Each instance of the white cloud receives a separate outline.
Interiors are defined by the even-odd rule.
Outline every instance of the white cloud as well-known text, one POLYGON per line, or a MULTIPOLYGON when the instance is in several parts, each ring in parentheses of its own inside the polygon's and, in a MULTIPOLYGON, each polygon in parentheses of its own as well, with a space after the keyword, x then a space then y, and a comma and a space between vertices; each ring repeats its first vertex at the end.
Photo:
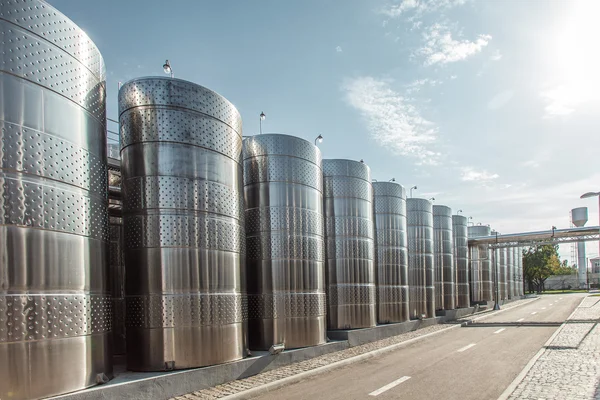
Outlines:
POLYGON ((413 56, 425 58, 424 65, 429 66, 437 64, 445 64, 460 61, 480 52, 485 47, 486 47, 491 39, 491 35, 479 35, 475 41, 464 40, 458 40, 454 39, 448 27, 441 24, 435 24, 427 28, 426 32, 423 33, 424 45, 415 52, 413 56))
POLYGON ((341 46, 337 46, 336 48, 336 52, 339 53, 343 52, 343 50, 341 46))
POLYGON ((457 79, 457 75, 451 75, 450 78, 452 80, 457 79))
POLYGON ((471 167, 462 167, 462 173, 461 180, 469 182, 478 182, 483 183, 490 182, 498 178, 500 176, 497 174, 492 174, 485 170, 478 171, 471 167))
POLYGON ((542 90, 541 96, 545 103, 545 118, 549 118, 561 116, 566 116, 572 113, 587 103, 596 102, 600 101, 600 93, 594 85, 589 82, 583 82, 581 83, 563 84, 550 89, 542 90))
POLYGON ((500 61, 498 60, 502 59, 502 55, 500 51, 498 49, 494 51, 490 57, 490 60, 495 61, 500 61))
POLYGON ((415 93, 420 91, 422 87, 427 85, 428 86, 434 87, 443 83, 443 81, 439 80, 432 79, 426 78, 422 78, 424 79, 417 79, 410 83, 406 85, 406 93, 409 94, 415 93))
POLYGON ((538 161, 534 160, 529 160, 522 163, 520 164, 524 167, 534 168, 538 168, 540 165, 538 161))
POLYGON ((397 18, 404 14, 411 12, 418 16, 429 13, 441 10, 445 10, 466 4, 470 0, 402 0, 398 3, 389 5, 380 11, 391 18, 397 18))
POLYGON ((506 104, 512 99, 514 95, 514 91, 512 90, 504 90, 496 95, 489 101, 487 106, 489 110, 494 110, 498 109, 502 107, 506 104))
POLYGON ((404 96, 390 87, 390 82, 368 76, 345 80, 342 88, 345 93, 345 100, 353 107, 358 110, 366 121, 370 134, 379 144, 388 148, 401 155, 411 156, 417 159, 420 164, 426 164, 435 165, 440 154, 430 150, 430 146, 436 139, 438 129, 436 125, 422 117, 418 109, 404 96))

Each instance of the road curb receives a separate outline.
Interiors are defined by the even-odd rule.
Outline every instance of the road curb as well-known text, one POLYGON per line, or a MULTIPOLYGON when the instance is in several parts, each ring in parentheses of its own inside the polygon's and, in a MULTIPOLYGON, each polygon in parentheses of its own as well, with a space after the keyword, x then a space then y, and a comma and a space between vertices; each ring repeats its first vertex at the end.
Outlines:
MULTIPOLYGON (((398 343, 332 363, 330 364, 307 371, 301 372, 292 376, 288 377, 237 393, 223 397, 222 400, 247 400, 278 389, 282 387, 302 381, 307 378, 317 375, 358 362, 366 360, 384 354, 426 338, 454 329, 459 328, 464 324, 456 324, 446 328, 398 343)), ((528 304, 540 298, 538 297, 514 306, 499 310, 493 311, 472 319, 471 321, 479 320, 524 305, 528 304)))
POLYGON ((498 398, 497 400, 507 400, 510 396, 516 389, 523 380, 527 374, 540 357, 547 351, 547 346, 549 346, 562 330, 569 320, 575 313, 580 306, 587 297, 583 297, 580 303, 567 318, 561 325, 545 343, 542 347, 532 358, 526 365, 523 369, 505 390, 498 398))

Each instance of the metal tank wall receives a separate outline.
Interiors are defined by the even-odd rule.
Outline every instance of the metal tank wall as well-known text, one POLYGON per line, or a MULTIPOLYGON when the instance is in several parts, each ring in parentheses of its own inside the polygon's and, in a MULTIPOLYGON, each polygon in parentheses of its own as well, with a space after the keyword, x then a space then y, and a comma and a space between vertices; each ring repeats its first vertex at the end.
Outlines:
POLYGON ((515 289, 514 281, 515 277, 514 264, 514 252, 513 248, 508 247, 510 248, 506 248, 506 258, 507 280, 507 299, 511 299, 515 298, 514 287, 515 289))
POLYGON ((411 318, 419 318, 422 314, 429 318, 435 317, 435 302, 433 240, 433 214, 432 203, 428 200, 410 197, 407 201, 407 207, 409 262, 409 310, 411 318))
POLYGON ((523 277, 522 262, 522 247, 515 247, 515 268, 516 272, 515 285, 515 294, 519 297, 523 296, 523 277))
POLYGON ((456 282, 456 307, 461 308, 470 307, 470 301, 469 268, 469 253, 468 240, 467 217, 460 215, 452 215, 453 240, 454 248, 453 247, 456 282))
POLYGON ((322 160, 320 150, 311 143, 296 137, 277 134, 266 134, 245 138, 244 143, 244 190, 246 202, 247 272, 249 315, 249 346, 254 349, 269 349, 270 345, 283 343, 287 349, 321 344, 326 341, 325 253, 323 207, 322 160))
MULTIPOLYGON (((471 246, 471 268, 472 278, 471 282, 472 290, 472 301, 484 302, 493 300, 493 275, 491 251, 486 244, 485 245, 471 246)), ((491 230, 489 226, 476 225, 468 227, 469 238, 486 236, 490 236, 491 230)))
POLYGON ((455 284, 453 238, 452 211, 450 207, 439 205, 433 205, 434 252, 435 284, 436 308, 450 310, 455 308, 455 284))
POLYGON ((323 164, 324 188, 324 205, 326 236, 326 267, 328 306, 327 311, 328 329, 349 329, 371 327, 376 325, 376 305, 374 232, 371 176, 370 169, 365 163, 342 159, 324 159, 323 164))
POLYGON ((507 250, 506 248, 500 248, 496 250, 498 257, 498 261, 499 289, 498 287, 500 299, 504 300, 508 299, 507 284, 507 250))
POLYGON ((107 281, 109 228, 108 224, 105 107, 105 69, 101 53, 86 34, 68 18, 44 1, 30 0, 25 3, 0 0, 0 31, 2 35, 0 71, 0 207, 0 376, 0 398, 15 400, 47 397, 77 390, 105 381, 112 376, 111 345, 111 302, 107 281))
POLYGON ((373 199, 375 226, 376 258, 377 313, 377 323, 403 322, 409 320, 408 269, 408 254, 406 204, 406 192, 403 186, 392 182, 373 182, 373 199))
POLYGON ((135 79, 124 84, 119 92, 124 241, 124 253, 127 279, 126 285, 127 363, 129 369, 145 371, 179 369, 211 365, 241 359, 245 353, 243 310, 245 250, 242 162, 242 122, 239 113, 231 103, 216 93, 196 84, 178 79, 152 77, 135 79))

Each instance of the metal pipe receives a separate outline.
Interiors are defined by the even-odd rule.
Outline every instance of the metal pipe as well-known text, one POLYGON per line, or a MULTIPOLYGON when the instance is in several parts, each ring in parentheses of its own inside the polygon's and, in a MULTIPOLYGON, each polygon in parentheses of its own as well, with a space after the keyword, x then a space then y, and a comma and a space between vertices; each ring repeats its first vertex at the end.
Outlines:
MULTIPOLYGON (((598 236, 600 227, 598 226, 574 228, 552 230, 517 233, 498 235, 497 242, 497 247, 503 247, 502 244, 507 243, 520 242, 519 245, 526 246, 530 244, 530 241, 541 240, 555 240, 564 243, 582 241, 598 240, 598 236)), ((473 237, 469 238, 469 244, 496 244, 496 237, 482 236, 484 237, 473 237)), ((516 243, 514 246, 504 246, 507 247, 517 247, 516 243)))

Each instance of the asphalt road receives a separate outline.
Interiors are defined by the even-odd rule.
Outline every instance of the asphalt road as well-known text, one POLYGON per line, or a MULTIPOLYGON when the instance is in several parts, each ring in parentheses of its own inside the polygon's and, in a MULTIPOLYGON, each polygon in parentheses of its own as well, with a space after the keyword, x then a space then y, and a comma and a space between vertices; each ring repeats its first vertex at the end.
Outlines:
POLYGON ((256 398, 264 400, 271 399, 330 399, 334 400, 367 399, 496 399, 513 380, 556 330, 558 326, 533 326, 534 323, 551 322, 562 323, 572 312, 585 296, 580 294, 546 295, 526 305, 517 307, 487 318, 476 326, 459 328, 427 338, 387 354, 332 371, 311 379, 275 390, 256 398))

